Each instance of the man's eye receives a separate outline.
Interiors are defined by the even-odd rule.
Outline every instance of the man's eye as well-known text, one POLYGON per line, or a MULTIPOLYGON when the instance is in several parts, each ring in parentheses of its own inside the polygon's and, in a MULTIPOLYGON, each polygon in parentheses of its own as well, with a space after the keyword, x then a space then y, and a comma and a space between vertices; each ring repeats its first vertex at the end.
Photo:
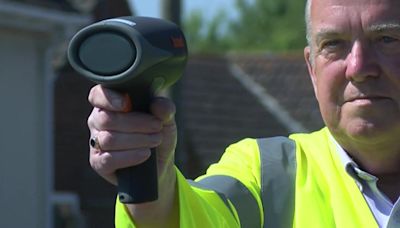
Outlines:
POLYGON ((336 39, 332 39, 334 40, 328 40, 322 43, 321 48, 322 49, 333 49, 338 48, 343 44, 342 40, 336 39))
POLYGON ((324 43, 324 46, 329 46, 327 47, 332 46, 336 46, 340 43, 339 40, 331 40, 333 41, 328 41, 324 43))
POLYGON ((383 36, 379 38, 379 41, 383 43, 388 44, 395 42, 398 42, 399 40, 395 38, 388 36, 383 36))

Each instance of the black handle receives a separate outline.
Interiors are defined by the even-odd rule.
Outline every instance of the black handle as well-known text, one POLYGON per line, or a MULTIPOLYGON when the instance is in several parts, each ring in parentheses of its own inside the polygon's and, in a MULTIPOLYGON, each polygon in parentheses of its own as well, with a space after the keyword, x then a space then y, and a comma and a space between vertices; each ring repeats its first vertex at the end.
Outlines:
POLYGON ((117 169, 118 188, 118 196, 121 203, 127 204, 140 203, 153 201, 158 199, 157 166, 155 149, 151 149, 151 154, 150 158, 143 163, 136 166, 131 167, 118 170, 117 169))
MULTIPOLYGON (((118 196, 121 203, 128 204, 148 202, 157 200, 158 196, 157 160, 154 147, 151 151, 151 155, 149 159, 142 163, 135 166, 117 170, 118 188, 118 196)), ((153 96, 150 89, 143 89, 143 86, 140 91, 136 90, 128 93, 132 103, 132 110, 141 112, 150 113, 149 107, 153 96)))

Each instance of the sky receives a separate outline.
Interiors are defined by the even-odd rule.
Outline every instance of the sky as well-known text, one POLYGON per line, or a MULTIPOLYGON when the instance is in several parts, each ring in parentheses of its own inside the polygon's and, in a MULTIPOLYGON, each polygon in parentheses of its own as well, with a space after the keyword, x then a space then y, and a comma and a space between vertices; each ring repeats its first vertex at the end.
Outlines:
MULTIPOLYGON (((190 12, 194 9, 199 9, 202 11, 204 18, 212 18, 218 13, 220 9, 224 9, 227 14, 231 18, 235 18, 237 15, 234 4, 235 0, 182 0, 182 9, 184 17, 190 12)), ((147 16, 160 17, 160 0, 129 0, 134 3, 135 13, 139 16, 147 16)))

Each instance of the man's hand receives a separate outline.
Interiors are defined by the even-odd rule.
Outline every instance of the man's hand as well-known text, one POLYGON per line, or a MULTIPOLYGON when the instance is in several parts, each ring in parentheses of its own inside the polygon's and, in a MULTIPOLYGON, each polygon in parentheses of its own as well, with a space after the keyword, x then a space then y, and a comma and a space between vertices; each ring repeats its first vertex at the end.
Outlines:
POLYGON ((166 163, 173 163, 173 154, 176 143, 176 127, 173 116, 175 111, 174 105, 167 98, 156 98, 152 104, 151 109, 152 114, 148 114, 135 112, 129 112, 131 108, 129 97, 120 94, 116 92, 101 86, 94 86, 90 92, 88 100, 95 107, 88 119, 88 124, 90 131, 92 137, 97 137, 98 142, 100 149, 90 148, 90 164, 100 175, 116 186, 117 182, 115 174, 115 170, 136 165, 145 161, 150 155, 150 148, 157 148, 157 156, 159 168, 159 174, 162 173, 166 163))
POLYGON ((130 108, 135 104, 131 105, 129 97, 98 85, 91 89, 88 100, 95 107, 88 119, 88 126, 90 130, 91 138, 97 137, 98 148, 90 147, 90 164, 97 173, 114 185, 118 185, 115 170, 137 165, 145 161, 150 155, 151 148, 156 148, 158 170, 159 192, 159 199, 154 202, 137 205, 128 205, 129 210, 136 221, 142 220, 146 223, 147 217, 151 217, 155 215, 163 217, 168 216, 174 204, 176 175, 174 165, 174 152, 176 144, 177 134, 176 126, 174 118, 175 110, 174 104, 169 100, 165 98, 155 98, 151 105, 151 114, 136 112, 130 108))

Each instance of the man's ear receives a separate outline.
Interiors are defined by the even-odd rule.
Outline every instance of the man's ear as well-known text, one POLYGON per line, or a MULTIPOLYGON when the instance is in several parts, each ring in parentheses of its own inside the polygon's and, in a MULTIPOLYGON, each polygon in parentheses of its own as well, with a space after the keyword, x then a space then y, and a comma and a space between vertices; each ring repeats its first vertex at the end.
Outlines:
POLYGON ((317 80, 318 80, 315 73, 315 60, 316 59, 312 58, 311 48, 308 46, 307 45, 304 49, 304 56, 307 66, 310 78, 311 78, 312 83, 314 90, 315 95, 318 100, 318 95, 317 80))

